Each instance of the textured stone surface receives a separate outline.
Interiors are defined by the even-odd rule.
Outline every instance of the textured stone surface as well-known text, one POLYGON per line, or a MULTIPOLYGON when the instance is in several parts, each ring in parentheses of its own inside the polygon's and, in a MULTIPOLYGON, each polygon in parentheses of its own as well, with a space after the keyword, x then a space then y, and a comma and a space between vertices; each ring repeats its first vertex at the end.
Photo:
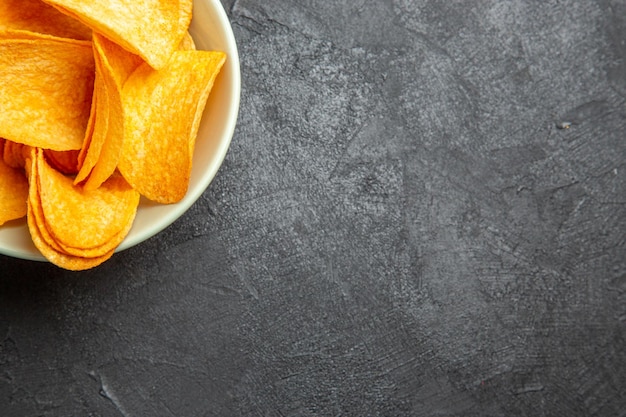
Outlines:
POLYGON ((158 236, 85 273, 69 273, 48 265, 0 257, 0 401, 3 416, 246 416, 363 415, 464 416, 626 416, 626 4, 619 0, 476 1, 348 0, 223 0, 240 47, 243 81, 241 112, 231 149, 215 181, 188 213, 158 236))

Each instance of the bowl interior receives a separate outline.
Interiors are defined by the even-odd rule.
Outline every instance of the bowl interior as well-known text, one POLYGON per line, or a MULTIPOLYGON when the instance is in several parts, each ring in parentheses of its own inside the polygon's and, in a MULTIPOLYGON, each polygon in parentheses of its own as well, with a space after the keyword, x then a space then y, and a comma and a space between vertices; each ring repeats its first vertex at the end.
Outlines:
MULTIPOLYGON (((240 89, 240 74, 238 54, 234 36, 227 16, 219 0, 195 0, 193 19, 189 29, 198 49, 209 50, 220 50, 226 52, 227 60, 216 80, 208 100, 198 132, 189 187, 186 196, 179 203, 167 205, 156 204, 142 198, 132 229, 116 251, 125 250, 153 236, 171 224, 184 213, 203 193, 215 176, 227 152, 235 127, 239 107, 240 89)), ((14 257, 32 260, 46 261, 32 243, 25 219, 21 219, 4 224, 0 229, 0 253, 14 257)))

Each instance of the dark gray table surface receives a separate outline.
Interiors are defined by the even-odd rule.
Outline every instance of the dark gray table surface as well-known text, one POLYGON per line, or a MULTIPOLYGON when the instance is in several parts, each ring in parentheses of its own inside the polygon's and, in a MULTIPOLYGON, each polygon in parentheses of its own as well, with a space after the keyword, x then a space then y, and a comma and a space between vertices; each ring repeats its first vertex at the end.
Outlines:
POLYGON ((622 0, 461 1, 409 0, 222 0, 239 44, 243 87, 238 125, 229 153, 213 184, 183 217, 159 235, 84 273, 71 273, 47 264, 0 257, 0 416, 626 416, 626 2, 622 0))

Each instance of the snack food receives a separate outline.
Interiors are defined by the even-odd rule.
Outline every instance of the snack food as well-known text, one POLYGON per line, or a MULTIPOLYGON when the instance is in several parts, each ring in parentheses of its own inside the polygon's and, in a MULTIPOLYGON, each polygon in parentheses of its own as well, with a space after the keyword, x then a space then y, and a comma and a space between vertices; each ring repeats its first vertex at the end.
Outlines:
POLYGON ((180 200, 186 193, 190 175, 196 135, 205 104, 218 70, 223 63, 226 56, 221 52, 205 51, 178 51, 173 54, 165 68, 156 71, 144 63, 133 72, 124 85, 123 96, 125 112, 124 125, 128 133, 124 138, 123 146, 118 166, 120 171, 133 187, 149 199, 161 203, 172 203, 180 200), (184 96, 186 100, 177 100, 178 95, 184 96), (160 103, 156 107, 152 103, 160 103))
MULTIPOLYGON (((0 215, 0 225, 12 220, 18 219, 26 215, 26 200, 28 193, 28 183, 26 178, 19 168, 15 168, 10 166, 4 162, 4 158, 0 158, 0 200, 1 204, 0 215)), ((3 139, 0 139, 0 143, 3 143, 3 139)))
POLYGON ((101 0, 95 1, 73 0, 45 0, 45 2, 53 6, 63 13, 73 17, 115 42, 127 50, 140 56, 152 66, 157 69, 162 68, 183 39, 191 21, 193 0, 101 0))
POLYGON ((24 30, 32 32, 49 34, 60 37, 81 40, 87 40, 91 39, 92 30, 77 20, 66 15, 40 0, 2 0, 0 3, 0 30, 24 30))
POLYGON ((91 47, 91 42, 52 37, 33 33, 26 37, 23 32, 4 31, 0 33, 0 106, 0 137, 16 142, 38 147, 59 150, 79 149, 82 145, 86 125, 89 117, 94 75, 94 62, 91 47))
MULTIPOLYGON (((0 224, 26 215, 29 230, 34 244, 49 261, 65 269, 82 270, 99 265, 110 257, 132 227, 140 195, 159 203, 174 203, 183 198, 187 189, 196 134, 203 109, 214 81, 226 58, 223 52, 197 51, 187 29, 191 15, 191 2, 101 0, 90 2, 46 1, 69 19, 80 18, 75 27, 93 30, 87 41, 58 37, 58 31, 49 34, 39 25, 28 26, 29 19, 22 19, 19 28, 0 26, 0 80, 21 86, 0 93, 1 104, 15 111, 7 116, 0 113, 0 200, 0 224), (106 13, 114 3, 145 12, 144 19, 159 21, 170 11, 172 33, 150 33, 151 43, 128 47, 137 41, 135 32, 116 29, 114 39, 107 37, 111 28, 102 29, 112 18, 106 13), (24 86, 31 82, 44 103, 38 103, 24 86), (156 3, 168 7, 153 10, 156 3), (181 21, 187 25, 180 36, 181 21)), ((29 0, 21 5, 14 0, 0 0, 0 10, 9 3, 14 7, 27 7, 33 3, 50 13, 46 5, 29 0)), ((151 29, 153 23, 142 26, 143 36, 151 29)))

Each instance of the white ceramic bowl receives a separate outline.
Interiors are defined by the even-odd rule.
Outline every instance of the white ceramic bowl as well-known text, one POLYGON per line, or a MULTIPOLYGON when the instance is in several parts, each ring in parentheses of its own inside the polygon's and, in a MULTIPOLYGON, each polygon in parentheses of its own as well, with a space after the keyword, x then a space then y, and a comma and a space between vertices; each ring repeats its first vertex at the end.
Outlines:
MULTIPOLYGON (((235 127, 238 113, 241 85, 238 53, 233 33, 227 16, 219 0, 195 0, 193 17, 190 30, 198 49, 209 50, 220 50, 226 52, 227 60, 216 80, 208 101, 198 133, 189 188, 183 200, 178 203, 169 205, 161 205, 142 199, 132 229, 116 251, 121 251, 131 247, 153 236, 164 229, 185 213, 207 188, 215 176, 228 150, 235 127)), ((0 227, 0 253, 14 257, 32 260, 46 261, 32 242, 25 220, 10 222, 0 227)))

